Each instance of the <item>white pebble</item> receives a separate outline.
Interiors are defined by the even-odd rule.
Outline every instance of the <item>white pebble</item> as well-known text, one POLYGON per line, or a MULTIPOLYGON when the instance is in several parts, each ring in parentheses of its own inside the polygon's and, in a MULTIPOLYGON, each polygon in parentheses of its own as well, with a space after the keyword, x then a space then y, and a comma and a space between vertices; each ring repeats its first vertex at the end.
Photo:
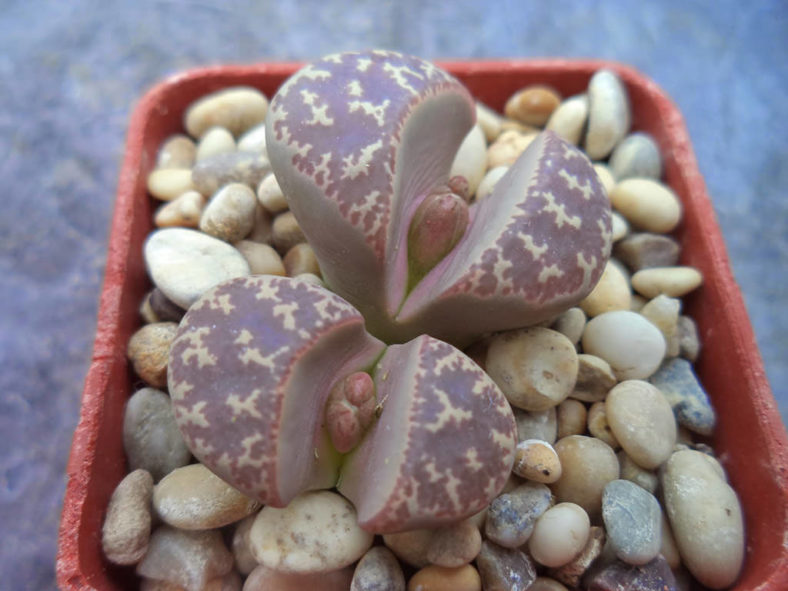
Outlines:
POLYGON ((579 506, 573 503, 561 503, 543 513, 537 521, 533 532, 528 542, 528 547, 533 558, 542 565, 549 567, 559 567, 571 561, 584 548, 590 532, 590 521, 586 512, 579 506))

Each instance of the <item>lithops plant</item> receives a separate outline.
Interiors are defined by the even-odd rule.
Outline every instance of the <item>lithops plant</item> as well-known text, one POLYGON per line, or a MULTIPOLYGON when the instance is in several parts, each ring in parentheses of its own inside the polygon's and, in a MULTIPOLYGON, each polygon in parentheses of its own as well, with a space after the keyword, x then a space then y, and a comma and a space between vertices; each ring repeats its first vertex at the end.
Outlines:
POLYGON ((337 486, 357 506, 360 525, 371 532, 384 533, 454 522, 484 508, 504 485, 513 464, 516 429, 511 409, 495 383, 472 361, 453 346, 424 335, 402 345, 387 346, 365 331, 363 317, 343 299, 324 288, 288 278, 263 275, 230 280, 205 293, 185 314, 170 352, 169 387, 176 419, 190 449, 199 460, 238 489, 270 506, 283 507, 302 491, 337 486))
POLYGON ((514 164, 486 199, 467 208, 463 199, 452 199, 448 176, 454 155, 475 120, 475 104, 461 83, 427 61, 392 52, 375 50, 331 55, 306 66, 287 81, 273 98, 266 124, 267 150, 277 179, 315 253, 328 286, 361 311, 371 333, 389 342, 402 342, 424 333, 461 345, 484 333, 534 324, 553 316, 584 298, 594 286, 608 259, 611 242, 611 215, 608 199, 585 155, 550 131, 542 134, 514 164))

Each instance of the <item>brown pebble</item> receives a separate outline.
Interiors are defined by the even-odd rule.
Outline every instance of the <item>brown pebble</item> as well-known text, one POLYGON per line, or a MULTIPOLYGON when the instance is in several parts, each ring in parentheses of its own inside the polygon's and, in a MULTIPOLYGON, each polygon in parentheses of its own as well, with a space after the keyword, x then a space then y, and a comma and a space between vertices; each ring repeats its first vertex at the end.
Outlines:
POLYGON ((476 560, 484 591, 525 591, 532 588, 531 585, 536 578, 536 569, 530 557, 521 550, 505 548, 486 540, 482 544, 481 550, 476 560))
POLYGON ((480 550, 482 541, 481 535, 477 526, 468 520, 464 520, 455 524, 437 529, 433 533, 427 548, 427 559, 431 564, 448 567, 457 567, 469 563, 476 557, 480 550))
POLYGON ((304 234, 292 212, 288 211, 276 216, 273 221, 272 234, 271 240, 272 244, 280 253, 285 254, 295 245, 306 241, 304 234))
POLYGON ((478 571, 470 564, 459 567, 453 568, 442 567, 433 565, 425 567, 414 574, 409 581, 407 591, 481 591, 481 581, 478 571))
POLYGON ((419 529, 391 534, 383 534, 383 540, 385 544, 399 559, 408 564, 417 568, 423 567, 429 564, 426 555, 433 532, 428 529, 419 529))
POLYGON ((585 433, 587 421, 587 413, 585 405, 581 402, 575 399, 570 398, 560 403, 557 408, 557 419, 558 431, 557 436, 558 440, 571 435, 581 435, 585 433))
POLYGON ((553 112, 561 102, 561 95, 552 88, 542 85, 533 85, 522 89, 509 98, 503 110, 506 116, 529 125, 541 127, 545 125, 553 112))
POLYGON ((310 273, 321 277, 319 265, 313 249, 308 243, 302 242, 291 247, 284 256, 283 261, 287 276, 294 277, 306 273, 310 273))
POLYGON ((158 388, 167 388, 167 365, 170 346, 174 340, 178 326, 175 322, 158 322, 143 326, 132 335, 127 346, 127 355, 132 364, 137 375, 149 385, 158 388))
POLYGON ((146 470, 135 470, 124 477, 113 492, 108 507, 102 530, 102 548, 106 557, 113 563, 124 565, 135 564, 144 556, 148 548, 151 528, 151 515, 150 502, 153 490, 153 479, 146 470))
POLYGON ((601 514, 601 503, 603 491, 607 483, 619 477, 619 463, 614 451, 609 445, 596 438, 575 435, 559 440, 554 446, 559 456, 562 467, 562 478, 550 485, 558 503, 570 502, 580 505, 593 520, 601 514))

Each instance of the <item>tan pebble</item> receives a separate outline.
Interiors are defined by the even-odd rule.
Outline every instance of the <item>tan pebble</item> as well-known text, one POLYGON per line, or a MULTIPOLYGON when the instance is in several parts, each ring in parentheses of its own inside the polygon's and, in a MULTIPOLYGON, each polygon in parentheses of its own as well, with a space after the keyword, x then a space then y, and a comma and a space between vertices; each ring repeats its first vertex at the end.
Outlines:
POLYGON ((540 516, 528 541, 528 547, 534 560, 547 567, 559 567, 570 562, 585 546, 590 533, 590 522, 588 514, 579 505, 569 502, 562 502, 549 509, 540 516))
POLYGON ((415 573, 408 582, 407 591, 481 591, 481 581, 477 570, 472 565, 468 564, 454 568, 450 568, 432 565, 423 568, 415 573))
POLYGON ((648 301, 647 299, 639 295, 640 294, 632 293, 631 304, 630 310, 634 312, 639 312, 645 305, 648 301))
POLYGON ((253 555, 262 564, 281 571, 301 574, 332 571, 348 565, 359 559, 372 544, 374 535, 359 528, 355 509, 351 503, 337 493, 325 490, 303 493, 292 500, 286 508, 264 507, 257 516, 250 533, 250 543, 253 555))
POLYGON ((258 565, 257 561, 251 551, 249 535, 257 514, 252 514, 237 523, 234 530, 231 545, 231 549, 234 557, 236 569, 245 576, 252 572, 258 565))
POLYGON ((350 587, 353 575, 353 567, 347 567, 325 573, 301 574, 281 572, 259 564, 249 575, 243 585, 243 591, 304 591, 308 590, 321 591, 347 591, 350 587))
POLYGON ((680 316, 678 322, 677 332, 679 340, 679 352, 680 356, 692 362, 696 361, 700 351, 700 341, 697 326, 695 322, 691 317, 685 316, 680 316))
POLYGON ((512 130, 503 132, 487 150, 487 165, 489 169, 501 166, 511 166, 533 141, 537 137, 537 133, 530 133, 526 134, 512 130))
POLYGON ((166 523, 183 530, 202 530, 219 528, 242 519, 258 509, 261 505, 255 500, 248 497, 222 480, 202 464, 194 464, 174 469, 155 486, 153 497, 153 504, 156 514, 166 523))
POLYGON ((521 89, 509 98, 504 108, 504 112, 506 116, 526 124, 540 127, 544 126, 561 102, 561 96, 555 89, 542 85, 534 85, 521 89))
POLYGON ((476 558, 481 548, 482 538, 478 528, 472 521, 464 520, 452 525, 434 530, 427 548, 427 560, 432 564, 447 567, 457 567, 469 563, 476 558))
POLYGON ((666 560, 671 569, 678 569, 681 565, 681 558, 670 524, 663 508, 661 506, 661 541, 660 552, 666 560))
POLYGON ((237 147, 239 151, 266 153, 266 138, 265 123, 263 122, 251 128, 245 132, 238 138, 237 147))
POLYGON ((676 423, 673 412, 667 400, 658 388, 647 382, 640 380, 627 380, 619 384, 610 391, 605 402, 608 422, 616 438, 627 453, 637 464, 646 469, 654 469, 669 458, 676 440, 676 423))
POLYGON ((477 101, 476 104, 476 115, 477 123, 483 130, 487 142, 493 142, 501 132, 502 116, 494 110, 483 104, 477 101))
POLYGON ((612 240, 614 243, 623 239, 628 235, 630 230, 629 225, 625 218, 617 212, 612 212, 612 240))
POLYGON ((495 186, 502 176, 503 177, 509 169, 509 166, 498 166, 493 168, 490 168, 482 179, 477 189, 475 199, 476 201, 480 201, 491 194, 495 186))
POLYGON ((321 275, 319 265, 313 249, 308 243, 305 242, 295 245, 289 249, 283 259, 283 263, 288 277, 294 277, 306 273, 310 273, 317 276, 321 275))
POLYGON ((592 291, 578 304, 581 308, 590 318, 603 313, 615 310, 630 310, 631 293, 628 278, 617 264, 613 261, 608 261, 598 282, 592 291))
POLYGON ((654 494, 658 485, 658 479, 656 474, 652 471, 644 469, 636 463, 627 455, 625 451, 621 450, 617 454, 620 466, 620 478, 631 481, 650 493, 654 494))
POLYGON ((537 577, 528 589, 527 591, 568 591, 564 585, 552 578, 548 577, 537 577))
POLYGON ((477 528, 481 530, 484 526, 487 514, 487 507, 477 513, 467 518, 467 522, 468 521, 474 524, 477 528))
POLYGON ((156 212, 154 218, 154 224, 158 227, 179 227, 198 228, 201 215, 206 203, 206 199, 203 195, 196 191, 188 191, 171 201, 162 205, 156 212))
POLYGON ((432 536, 432 530, 426 529, 417 529, 399 533, 391 534, 384 534, 383 539, 384 543, 399 559, 413 567, 420 568, 429 564, 426 555, 432 536))
POLYGON ((585 433, 587 420, 587 413, 585 405, 581 402, 575 399, 570 398, 558 404, 557 411, 558 440, 571 435, 581 435, 585 433))
POLYGON ((579 145, 588 114, 588 100, 587 95, 583 94, 567 98, 554 110, 546 124, 546 129, 553 131, 566 141, 574 145, 579 145))
POLYGON ((469 131, 458 149, 451 167, 449 177, 461 176, 466 179, 468 184, 467 195, 474 195, 486 171, 486 158, 487 142, 482 128, 477 124, 469 131))
POLYGON ((577 354, 574 346, 562 333, 546 328, 530 328, 500 333, 491 339, 486 364, 488 374, 496 382, 512 405, 530 411, 541 411, 561 403, 574 388, 578 367, 577 354))
POLYGON ((185 135, 181 134, 177 134, 167 138, 162 144, 157 156, 156 168, 161 169, 189 169, 194 165, 196 154, 196 146, 193 140, 185 135))
POLYGON ((602 400, 592 404, 588 412, 588 431, 594 437, 601 440, 610 446, 614 450, 618 449, 620 446, 608 424, 605 409, 605 404, 602 400))
POLYGON ((535 439, 543 440, 551 444, 555 442, 557 438, 557 415, 555 406, 543 411, 524 411, 517 408, 513 408, 516 423, 518 432, 518 440, 535 439))
POLYGON ((223 89, 205 96, 191 104, 184 114, 184 126, 192 137, 199 138, 212 127, 219 126, 226 128, 236 137, 256 125, 264 121, 268 107, 268 100, 259 90, 249 87, 238 86, 223 89))
POLYGON ((581 308, 577 307, 572 307, 560 315, 553 323, 551 328, 563 334, 575 345, 577 345, 581 337, 587 318, 581 308))
POLYGON ((189 191, 194 190, 194 185, 192 181, 192 174, 191 169, 182 169, 169 168, 165 169, 156 169, 149 174, 147 181, 147 188, 150 194, 156 198, 163 201, 170 201, 189 191))
POLYGON ((321 287, 325 287, 325 283, 322 278, 318 276, 311 273, 303 273, 292 279, 295 281, 300 281, 321 287))
POLYGON ((167 384, 167 369, 169 350, 176 334, 178 325, 173 322, 159 322, 143 326, 132 335, 127 346, 127 355, 132 364, 137 375, 144 380, 147 384, 156 388, 165 388, 167 384))
POLYGON ((609 197, 616 183, 616 180, 611 170, 606 164, 600 163, 594 163, 593 167, 601 184, 605 190, 606 193, 609 197))
POLYGON ((540 128, 528 125, 510 118, 504 118, 501 124, 501 132, 502 134, 508 131, 512 131, 528 135, 537 134, 541 131, 540 128))
POLYGON ((254 211, 254 220, 251 232, 245 238, 245 240, 264 244, 269 244, 273 234, 273 215, 269 212, 258 202, 254 211))
POLYGON ((516 448, 513 472, 521 477, 541 483, 553 483, 561 477, 561 466, 559 458, 553 447, 546 441, 535 439, 528 439, 519 442, 516 448))
POLYGON ((361 559, 355 569, 349 591, 405 591, 406 587, 405 578, 401 566, 392 552, 384 546, 377 546, 370 549, 361 559))
POLYGON ((261 243, 243 240, 234 244, 235 248, 242 254, 249 265, 252 275, 263 274, 285 276, 286 272, 282 259, 275 249, 269 245, 261 243))
POLYGON ((597 526, 591 526, 588 537, 585 545, 577 556, 576 556, 569 562, 558 568, 550 569, 549 574, 555 579, 563 583, 572 588, 576 588, 580 586, 581 579, 594 562, 601 554, 605 545, 606 537, 605 529, 597 526))
POLYGON ((235 242, 242 239, 251 231, 254 224, 254 214, 257 203, 254 193, 248 186, 240 183, 232 183, 223 187, 213 196, 203 212, 199 225, 200 230, 209 235, 228 242, 235 242))
POLYGON ((669 187, 655 180, 640 178, 630 178, 617 183, 610 194, 612 205, 629 221, 635 226, 648 232, 663 233, 671 232, 680 222, 682 215, 682 207, 679 198, 669 187))
POLYGON ((618 382, 610 365, 604 359, 590 354, 585 353, 578 355, 579 368, 577 381, 570 397, 586 402, 595 402, 604 400, 608 392, 618 382))
POLYGON ((272 245, 281 253, 286 253, 295 245, 306 241, 304 234, 292 212, 288 211, 278 215, 274 218, 272 232, 272 245))
POLYGON ((266 155, 258 153, 237 151, 212 155, 196 163, 192 170, 192 179, 193 187, 204 195, 211 196, 224 186, 231 183, 243 183, 251 189, 256 189, 261 181, 271 170, 270 163, 266 155))
POLYGON ((679 315, 681 307, 681 300, 661 294, 646 303, 640 311, 640 313, 656 326, 662 333, 665 338, 667 344, 666 357, 675 357, 679 354, 678 323, 679 315))
POLYGON ((206 132, 198 142, 196 156, 196 161, 200 161, 217 154, 233 152, 236 150, 236 143, 232 134, 226 129, 222 127, 213 127, 206 132))
POLYGON ((601 514, 601 501, 604 488, 608 482, 619 478, 619 463, 614 451, 611 447, 599 439, 578 435, 574 435, 559 440, 554 447, 559 457, 562 468, 562 477, 550 486, 558 502, 571 502, 581 506, 593 519, 601 514))
POLYGON ((135 470, 124 477, 115 489, 110 499, 102 530, 102 549, 106 557, 113 563, 123 565, 136 564, 147 552, 151 529, 151 517, 150 502, 153 489, 153 479, 146 470, 135 470))
POLYGON ((694 267, 681 266, 677 267, 650 268, 639 271, 632 276, 632 286, 640 294, 648 298, 653 298, 661 294, 676 298, 682 297, 700 286, 703 281, 702 274, 694 267))
POLYGON ((288 209, 288 204, 275 176, 271 173, 262 179, 257 188, 257 197, 259 202, 268 211, 273 214, 278 214, 288 209))

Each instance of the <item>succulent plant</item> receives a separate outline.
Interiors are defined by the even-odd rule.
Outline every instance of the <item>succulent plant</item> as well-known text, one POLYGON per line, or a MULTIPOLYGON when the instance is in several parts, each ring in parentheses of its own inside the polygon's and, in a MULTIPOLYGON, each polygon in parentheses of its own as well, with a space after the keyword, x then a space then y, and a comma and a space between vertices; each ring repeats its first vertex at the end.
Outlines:
POLYGON ((465 88, 445 72, 420 59, 384 50, 330 55, 303 68, 284 84, 273 99, 266 125, 267 147, 274 173, 318 259, 327 285, 363 313, 370 332, 388 342, 402 342, 424 333, 462 346, 484 333, 542 322, 581 300, 595 286, 610 253, 611 217, 608 200, 586 155, 551 132, 541 134, 482 202, 467 206, 462 198, 452 199, 448 176, 454 155, 475 120, 475 104, 465 88))

